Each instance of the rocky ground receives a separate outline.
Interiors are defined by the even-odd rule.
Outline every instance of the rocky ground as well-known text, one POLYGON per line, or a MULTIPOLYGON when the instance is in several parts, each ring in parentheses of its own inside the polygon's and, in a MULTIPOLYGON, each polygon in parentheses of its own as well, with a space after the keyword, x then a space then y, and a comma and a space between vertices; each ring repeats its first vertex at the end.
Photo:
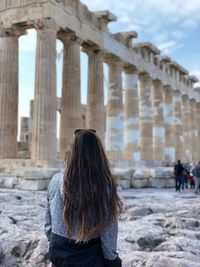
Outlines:
MULTIPOLYGON (((186 192, 176 193, 171 189, 142 189, 132 190, 121 190, 120 194, 124 201, 124 212, 119 223, 119 232, 118 251, 123 260, 123 267, 200 267, 200 196, 196 196, 189 188, 186 192)), ((46 267, 50 266, 47 253, 48 245, 46 238, 43 233, 42 227, 44 219, 45 200, 46 192, 33 192, 4 189, 0 189, 0 266, 7 267, 37 267, 46 267)))

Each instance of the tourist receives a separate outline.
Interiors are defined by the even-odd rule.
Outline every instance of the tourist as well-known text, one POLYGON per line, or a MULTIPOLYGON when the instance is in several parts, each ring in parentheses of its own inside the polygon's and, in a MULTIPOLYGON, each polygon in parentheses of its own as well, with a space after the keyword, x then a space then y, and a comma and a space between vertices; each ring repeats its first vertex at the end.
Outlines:
POLYGON ((191 189, 195 188, 195 186, 194 177, 192 173, 189 173, 188 176, 188 181, 191 189))
POLYGON ((199 194, 200 180, 200 161, 199 161, 195 168, 193 170, 193 174, 195 177, 195 193, 198 194, 199 194))
POLYGON ((184 188, 188 189, 188 172, 186 168, 184 166, 184 169, 182 175, 181 189, 184 190, 184 188))
POLYGON ((175 182, 175 187, 176 191, 180 191, 181 187, 181 186, 183 183, 183 174, 184 168, 181 163, 179 159, 178 161, 174 168, 175 182))
POLYGON ((64 173, 57 173, 52 179, 48 188, 45 227, 45 232, 50 243, 49 253, 51 262, 57 267, 68 267, 72 266, 81 267, 121 267, 122 262, 116 251, 117 237, 117 219, 122 210, 122 203, 117 194, 115 181, 111 173, 107 159, 100 140, 94 130, 90 130, 76 129, 74 141, 67 159, 67 168, 64 173))

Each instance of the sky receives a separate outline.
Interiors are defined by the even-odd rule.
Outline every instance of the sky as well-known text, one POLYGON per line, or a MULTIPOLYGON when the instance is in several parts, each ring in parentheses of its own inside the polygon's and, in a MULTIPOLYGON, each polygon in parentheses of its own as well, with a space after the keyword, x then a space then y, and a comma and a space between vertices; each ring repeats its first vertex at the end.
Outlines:
MULTIPOLYGON (((110 31, 114 33, 122 31, 137 31, 139 36, 133 42, 150 42, 158 47, 163 55, 167 55, 188 70, 192 74, 196 76, 200 79, 200 0, 192 0, 188 1, 184 0, 125 0, 121 1, 117 0, 82 0, 82 3, 86 4, 91 11, 109 10, 117 16, 118 20, 109 24, 110 31)), ((34 94, 35 57, 36 43, 36 30, 29 30, 27 35, 20 37, 19 44, 20 55, 19 60, 19 116, 29 116, 29 101, 33 98, 34 94)), ((81 56, 81 91, 82 89, 81 99, 82 103, 86 103, 87 97, 87 57, 83 53, 81 56)), ((62 56, 57 59, 57 78, 58 96, 61 96, 62 72, 62 56)), ((57 40, 57 49, 59 55, 62 50, 62 43, 57 40)), ((105 76, 105 85, 107 84, 105 76)), ((199 82, 196 86, 200 86, 199 82)))

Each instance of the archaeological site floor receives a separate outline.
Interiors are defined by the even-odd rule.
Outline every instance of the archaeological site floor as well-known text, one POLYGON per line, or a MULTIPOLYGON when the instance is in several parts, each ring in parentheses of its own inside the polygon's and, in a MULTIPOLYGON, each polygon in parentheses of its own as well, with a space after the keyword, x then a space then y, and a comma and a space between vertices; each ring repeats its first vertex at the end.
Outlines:
MULTIPOLYGON (((123 267, 191 267, 200 267, 200 196, 196 196, 191 189, 181 193, 175 193, 173 189, 132 189, 130 190, 120 190, 119 193, 123 199, 124 205, 124 212, 119 221, 118 251, 123 260, 123 267)), ((4 251, 0 256, 0 266, 9 267, 50 267, 47 257, 48 243, 43 231, 44 216, 46 196, 46 192, 37 191, 35 192, 4 189, 0 189, 0 252, 4 251)))

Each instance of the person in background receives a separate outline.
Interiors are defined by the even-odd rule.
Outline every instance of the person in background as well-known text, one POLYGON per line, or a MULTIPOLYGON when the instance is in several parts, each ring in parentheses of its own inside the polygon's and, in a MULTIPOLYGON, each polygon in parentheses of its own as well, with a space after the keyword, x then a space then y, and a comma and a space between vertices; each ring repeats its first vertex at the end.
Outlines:
POLYGON ((188 182, 190 186, 191 189, 195 188, 195 186, 194 177, 192 173, 189 173, 188 176, 188 182))
POLYGON ((194 168, 192 172, 195 177, 195 193, 198 194, 199 194, 200 180, 200 161, 199 161, 195 168, 194 168))
POLYGON ((183 174, 184 168, 179 159, 177 162, 177 163, 174 168, 175 182, 175 189, 176 191, 180 191, 181 187, 181 186, 183 183, 183 174))
POLYGON ((67 167, 64 173, 55 174, 50 183, 47 194, 47 203, 44 229, 50 244, 49 253, 52 266, 61 267, 122 267, 122 262, 116 250, 117 245, 118 223, 118 217, 122 211, 122 203, 117 193, 115 180, 111 173, 107 158, 100 140, 95 130, 87 129, 77 129, 75 132, 75 138, 67 160, 67 167))

